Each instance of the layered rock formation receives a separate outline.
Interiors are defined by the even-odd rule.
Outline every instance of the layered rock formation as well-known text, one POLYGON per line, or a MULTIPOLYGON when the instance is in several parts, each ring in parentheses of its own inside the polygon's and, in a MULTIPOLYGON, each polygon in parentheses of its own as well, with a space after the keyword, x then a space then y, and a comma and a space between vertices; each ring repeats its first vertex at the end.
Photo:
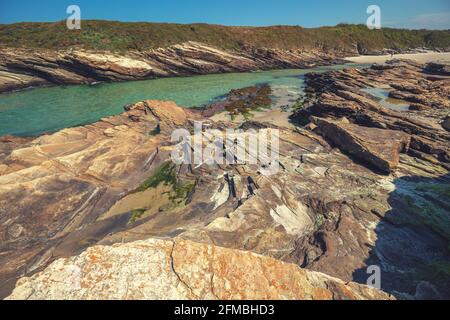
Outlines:
POLYGON ((117 54, 106 52, 92 52, 76 50, 62 51, 8 48, 0 50, 0 93, 35 86, 58 84, 85 84, 103 81, 120 81, 149 79, 161 77, 181 76, 203 74, 287 68, 304 68, 319 65, 327 65, 343 61, 330 54, 325 53, 318 50, 287 50, 255 48, 244 49, 236 52, 229 52, 192 41, 166 48, 144 51, 131 51, 121 54, 117 54))
MULTIPOLYGON (((318 125, 309 128, 322 135, 331 143, 349 155, 352 159, 390 172, 395 186, 388 199, 388 210, 380 208, 369 200, 363 206, 370 205, 370 213, 384 217, 377 225, 377 240, 367 261, 382 265, 386 277, 393 281, 398 288, 403 286, 402 282, 413 281, 429 272, 429 280, 438 274, 445 285, 441 286, 445 296, 449 291, 444 288, 450 284, 448 269, 448 251, 442 247, 438 250, 442 255, 438 259, 429 252, 434 246, 423 245, 432 239, 442 238, 444 246, 449 241, 450 223, 448 193, 450 184, 448 171, 450 162, 450 136, 444 129, 445 118, 449 111, 449 77, 442 76, 445 66, 432 64, 425 66, 409 61, 394 60, 384 65, 376 65, 364 70, 350 69, 322 74, 308 74, 307 97, 304 108, 294 114, 293 119, 301 123, 310 117, 318 125), (401 98, 403 103, 412 105, 408 111, 396 110, 396 106, 380 100, 363 89, 372 87, 384 89, 390 97, 401 98), (421 263, 415 263, 413 257, 422 250, 421 263), (405 272, 404 280, 395 279, 399 272, 405 272), (404 148, 409 138, 411 143, 409 149, 404 148), (400 149, 409 155, 399 154, 400 149), (397 170, 397 159, 400 159, 397 170), (346 117, 343 124, 341 118, 346 117)), ((342 239, 339 225, 337 230, 331 229, 308 240, 301 240, 303 246, 312 245, 316 261, 306 260, 305 264, 316 270, 333 274, 329 265, 335 258, 325 258, 331 253, 323 250, 324 243, 332 248, 342 239), (317 259, 317 252, 326 256, 317 259)), ((308 257, 311 249, 303 248, 296 255, 308 257)), ((424 289, 430 297, 440 297, 433 289, 424 289)), ((417 295, 423 298, 422 290, 427 284, 418 284, 417 295)), ((354 271, 353 279, 357 279, 364 271, 354 271)))
MULTIPOLYGON (((94 297, 98 289, 88 278, 89 274, 81 274, 87 290, 71 290, 57 284, 49 285, 47 280, 57 281, 56 269, 66 274, 73 266, 94 265, 89 259, 96 252, 101 257, 113 256, 120 262, 127 250, 133 251, 133 256, 141 257, 141 247, 152 247, 145 259, 164 262, 173 243, 147 239, 162 238, 187 245, 178 251, 182 257, 193 257, 189 264, 208 269, 208 281, 174 259, 176 271, 165 271, 164 294, 158 296, 149 285, 146 297, 191 297, 189 290, 183 291, 186 284, 198 298, 209 298, 214 290, 219 298, 233 298, 237 290, 220 286, 225 281, 254 290, 256 285, 246 281, 239 270, 246 270, 248 259, 261 268, 289 269, 303 287, 297 290, 294 283, 290 283, 288 298, 314 298, 314 288, 328 288, 320 298, 384 298, 380 295, 367 296, 367 289, 353 284, 319 285, 326 277, 269 259, 233 250, 243 250, 266 256, 338 278, 345 282, 355 281, 366 284, 368 267, 375 265, 381 269, 381 289, 400 298, 444 298, 450 296, 448 268, 450 257, 448 247, 450 230, 449 199, 448 133, 441 124, 448 101, 445 97, 448 79, 425 71, 426 67, 406 62, 398 62, 363 70, 349 69, 344 71, 308 76, 308 103, 293 117, 299 122, 307 122, 312 114, 317 124, 277 126, 259 121, 232 122, 212 121, 197 110, 188 111, 168 102, 147 101, 126 107, 126 112, 91 125, 68 129, 32 140, 8 138, 0 142, 0 233, 2 240, 0 259, 1 295, 8 296, 20 276, 33 276, 19 282, 13 297, 30 298, 67 294, 71 297, 94 297), (205 144, 229 129, 245 129, 250 136, 279 130, 279 171, 272 175, 263 175, 264 167, 259 159, 241 164, 218 164, 174 165, 169 155, 175 148, 169 137, 175 127, 193 131, 193 120, 203 120, 215 133, 205 130, 200 134, 205 144), (430 88, 423 93, 411 93, 410 99, 430 107, 426 110, 394 111, 386 108, 377 99, 359 89, 394 82, 411 92, 419 92, 418 87, 430 88), (211 281, 217 261, 227 271, 211 281), (348 143, 337 145, 332 132, 341 133, 348 143), (236 266, 231 267, 221 253, 236 258, 236 266), (95 244, 107 247, 94 247, 77 257, 59 260, 76 255, 95 244), (55 260, 51 267, 33 277, 34 273, 43 270, 55 260), (118 243, 130 243, 122 246, 108 247, 118 243)), ((135 289, 140 279, 152 283, 152 275, 134 280, 117 264, 97 266, 99 281, 108 283, 111 270, 121 276, 109 282, 113 288, 122 280, 135 289)), ((279 280, 263 297, 253 291, 255 298, 282 297, 279 280)), ((249 273, 261 287, 269 280, 266 272, 249 273)), ((115 290, 109 297, 127 297, 125 292, 115 290)), ((140 272, 144 261, 137 257, 136 270, 140 272)), ((130 297, 139 297, 137 291, 130 292, 130 297)), ((235 157, 238 150, 227 150, 235 157)))
POLYGON ((448 168, 450 157, 448 142, 450 137, 448 132, 443 130, 450 106, 450 89, 448 77, 439 76, 440 72, 431 75, 429 66, 425 66, 409 61, 398 61, 394 60, 385 65, 375 65, 362 71, 355 69, 350 69, 322 74, 309 74, 307 78, 309 94, 309 98, 306 104, 307 108, 300 110, 293 118, 300 122, 312 115, 322 117, 331 117, 337 119, 341 117, 346 117, 355 124, 364 127, 394 130, 410 134, 411 138, 410 152, 416 156, 428 159, 434 158, 448 168), (376 101, 378 100, 362 89, 362 88, 380 88, 388 92, 389 97, 399 98, 410 107, 408 112, 403 112, 395 109, 395 105, 390 107, 386 107, 376 101))
POLYGON ((126 244, 118 244, 111 247, 103 247, 97 246, 90 248, 79 256, 55 261, 45 271, 30 278, 24 278, 18 281, 16 289, 7 299, 51 300, 56 299, 77 300, 81 299, 138 300, 147 299, 156 300, 168 299, 182 300, 189 299, 252 300, 273 299, 289 300, 370 299, 392 299, 389 295, 375 289, 353 283, 349 283, 315 272, 303 270, 297 266, 247 252, 233 250, 186 241, 145 240, 126 244))

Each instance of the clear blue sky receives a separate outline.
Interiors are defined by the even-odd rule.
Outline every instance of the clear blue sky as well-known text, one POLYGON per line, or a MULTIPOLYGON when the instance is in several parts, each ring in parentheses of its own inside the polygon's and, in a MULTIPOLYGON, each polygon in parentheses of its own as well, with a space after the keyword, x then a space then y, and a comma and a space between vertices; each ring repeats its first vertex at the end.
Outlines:
POLYGON ((191 23, 197 22, 230 25, 250 25, 254 26, 269 25, 301 25, 307 27, 313 27, 327 25, 335 25, 342 22, 353 23, 365 23, 367 18, 366 9, 368 5, 373 4, 380 5, 382 12, 382 26, 411 28, 418 29, 422 28, 445 29, 450 29, 450 0, 342 0, 312 0, 308 1, 302 0, 190 0, 111 0, 107 1, 91 0, 0 0, 0 23, 9 23, 29 21, 56 21, 66 19, 66 7, 71 4, 79 5, 82 13, 82 19, 92 19, 132 21, 191 23))

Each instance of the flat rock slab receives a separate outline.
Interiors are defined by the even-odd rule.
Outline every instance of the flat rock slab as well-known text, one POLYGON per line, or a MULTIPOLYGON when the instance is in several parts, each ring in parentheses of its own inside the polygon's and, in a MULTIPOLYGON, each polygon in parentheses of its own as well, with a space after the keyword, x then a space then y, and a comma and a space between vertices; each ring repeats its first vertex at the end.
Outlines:
POLYGON ((409 148, 410 138, 408 134, 398 131, 364 127, 343 120, 337 121, 313 117, 313 121, 317 126, 319 131, 329 142, 343 151, 367 163, 384 172, 389 173, 396 169, 399 163, 399 154, 409 148))

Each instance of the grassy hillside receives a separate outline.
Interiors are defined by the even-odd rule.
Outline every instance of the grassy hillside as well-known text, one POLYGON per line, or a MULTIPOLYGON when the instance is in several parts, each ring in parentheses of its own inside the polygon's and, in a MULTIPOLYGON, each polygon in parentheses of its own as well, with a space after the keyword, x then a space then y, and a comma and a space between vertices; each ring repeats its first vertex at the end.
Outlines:
POLYGON ((260 47, 265 47, 286 49, 319 47, 326 49, 351 50, 358 43, 368 49, 429 47, 450 48, 450 30, 439 31, 390 29, 370 30, 362 25, 347 25, 343 24, 332 27, 325 27, 310 29, 294 26, 248 27, 227 27, 218 25, 196 24, 185 25, 177 24, 149 23, 128 23, 109 21, 82 21, 82 30, 67 30, 65 22, 49 23, 20 23, 8 25, 0 25, 0 46, 59 49, 71 47, 82 47, 88 49, 120 51, 135 49, 142 50, 168 46, 190 40, 202 42, 225 49, 237 49, 245 45, 260 47))

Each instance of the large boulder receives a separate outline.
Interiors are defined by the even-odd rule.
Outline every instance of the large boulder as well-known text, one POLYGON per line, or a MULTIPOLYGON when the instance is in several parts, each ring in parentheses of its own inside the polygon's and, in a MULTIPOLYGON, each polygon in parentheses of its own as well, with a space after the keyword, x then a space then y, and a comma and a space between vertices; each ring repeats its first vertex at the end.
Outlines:
POLYGON ((318 127, 318 132, 322 135, 333 145, 354 157, 367 163, 384 172, 389 173, 393 171, 398 165, 400 152, 407 150, 410 143, 410 136, 402 132, 398 131, 375 128, 364 127, 344 121, 337 121, 313 117, 312 120, 318 127))
POLYGON ((61 299, 128 299, 132 300, 149 299, 219 299, 223 300, 240 299, 303 299, 313 300, 334 299, 391 299, 389 295, 379 290, 355 283, 348 283, 321 273, 300 269, 297 265, 285 263, 271 258, 258 255, 253 253, 222 248, 183 240, 176 241, 150 240, 124 244, 119 244, 111 247, 105 246, 96 246, 90 248, 79 256, 57 260, 42 272, 28 278, 23 278, 19 280, 14 291, 7 299, 46 299, 50 300, 61 299))

